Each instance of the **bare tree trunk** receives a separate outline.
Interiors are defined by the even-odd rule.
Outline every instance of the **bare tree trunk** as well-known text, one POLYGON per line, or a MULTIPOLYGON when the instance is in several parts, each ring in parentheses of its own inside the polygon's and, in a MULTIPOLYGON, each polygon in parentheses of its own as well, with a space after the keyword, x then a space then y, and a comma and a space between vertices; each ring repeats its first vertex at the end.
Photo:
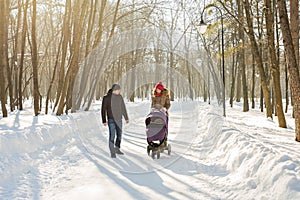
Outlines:
POLYGON ((8 27, 7 26, 7 19, 6 12, 8 8, 7 2, 5 1, 0 1, 0 47, 0 80, 1 78, 0 85, 0 97, 2 113, 3 117, 7 117, 8 116, 6 106, 6 100, 5 81, 5 74, 4 76, 5 70, 7 63, 6 48, 7 50, 7 36, 6 32, 8 27))
POLYGON ((299 70, 295 53, 295 50, 293 44, 292 36, 289 24, 285 0, 278 0, 278 4, 277 2, 279 14, 282 33, 284 46, 288 62, 288 68, 290 76, 290 81, 292 96, 294 100, 295 128, 296 128, 295 135, 296 141, 300 142, 300 81, 299 70))
MULTIPOLYGON (((212 78, 215 85, 215 94, 217 98, 219 103, 221 103, 220 99, 222 98, 221 94, 222 84, 220 81, 219 75, 216 75, 220 72, 216 70, 215 69, 213 66, 214 65, 212 59, 211 53, 210 50, 207 45, 205 39, 202 39, 203 45, 207 54, 207 58, 208 74, 208 79, 212 78), (211 75, 211 76, 209 75, 210 73, 211 75)), ((210 80, 209 79, 208 84, 209 104, 210 102, 211 93, 210 88, 210 80)), ((199 47, 198 45, 198 49, 199 51, 199 47)))
MULTIPOLYGON (((247 80, 246 73, 245 54, 244 45, 245 39, 244 35, 243 26, 239 24, 238 33, 240 42, 241 40, 243 44, 243 48, 240 50, 239 59, 239 65, 241 69, 240 71, 242 75, 242 79, 243 95, 244 102, 243 105, 243 112, 245 112, 249 111, 248 93, 247 80)), ((242 5, 243 6, 240 1, 240 0, 237 1, 238 9, 238 17, 241 19, 244 17, 242 5)))
POLYGON ((296 59, 299 70, 300 72, 299 57, 299 25, 300 21, 299 20, 299 0, 290 0, 290 27, 292 36, 293 44, 295 52, 296 59))
POLYGON ((9 61, 8 54, 9 56, 8 47, 8 35, 9 11, 9 0, 4 0, 5 7, 3 9, 5 10, 3 11, 5 16, 3 27, 4 27, 3 32, 3 37, 4 35, 3 42, 4 40, 3 46, 4 54, 2 58, 3 60, 4 58, 6 62, 5 67, 6 65, 6 75, 8 87, 9 95, 10 111, 13 111, 14 109, 13 90, 12 79, 12 75, 11 70, 9 65, 9 61))
POLYGON ((37 51, 36 32, 36 0, 33 0, 32 4, 33 8, 32 13, 33 11, 32 20, 32 37, 31 35, 32 41, 32 60, 33 78, 33 85, 34 103, 34 112, 36 117, 39 113, 39 95, 38 76, 38 60, 37 56, 38 52, 37 51))
POLYGON ((255 107, 255 65, 254 60, 255 62, 254 56, 252 56, 252 64, 253 62, 252 67, 252 88, 251 92, 252 104, 252 109, 256 108, 255 107))
MULTIPOLYGON (((243 104, 243 112, 245 112, 249 111, 248 93, 247 81, 246 72, 245 55, 244 47, 241 51, 240 58, 240 63, 242 78, 243 94, 244 103, 243 104)), ((242 41, 244 41, 243 39, 242 41)))
POLYGON ((66 74, 64 82, 60 100, 57 112, 57 115, 61 115, 63 113, 63 109, 66 104, 66 114, 71 107, 71 100, 74 83, 76 76, 78 72, 79 66, 80 47, 84 26, 83 26, 85 19, 85 14, 87 6, 87 0, 83 1, 82 5, 79 2, 75 3, 75 7, 74 12, 76 13, 80 13, 79 17, 75 15, 74 24, 73 42, 71 48, 71 59, 69 67, 66 74), (81 13, 79 12, 81 9, 81 13))
MULTIPOLYGON (((95 41, 92 48, 96 48, 99 44, 100 45, 103 33, 104 27, 103 28, 104 20, 104 13, 106 6, 107 0, 103 0, 101 1, 98 25, 98 29, 95 37, 96 37, 95 41)), ((88 92, 87 93, 86 97, 89 96, 89 99, 85 98, 83 105, 85 105, 85 104, 88 99, 88 105, 87 105, 85 110, 88 110, 92 102, 92 99, 96 90, 98 80, 95 80, 93 85, 90 87, 88 92)), ((80 92, 78 93, 83 93, 86 88, 85 89, 84 85, 80 85, 83 87, 80 87, 80 92)), ((82 98, 79 98, 77 101, 77 107, 80 107, 82 98)), ((83 74, 82 80, 87 80, 84 78, 88 77, 83 74)), ((100 64, 101 65, 102 65, 104 61, 103 58, 100 64)), ((106 52, 107 50, 105 49, 104 55, 108 54, 106 52)), ((113 27, 115 26, 113 22, 113 27)), ((109 39, 108 42, 109 43, 110 43, 109 39)), ((107 88, 105 87, 104 87, 105 89, 107 88)), ((96 71, 95 73, 97 73, 96 71)), ((96 78, 98 78, 97 76, 96 78)), ((104 56, 103 57, 104 59, 104 56)))
POLYGON ((91 44, 92 33, 94 26, 95 21, 95 17, 97 12, 98 1, 96 0, 92 0, 90 6, 90 12, 88 20, 88 25, 86 37, 85 55, 86 58, 90 52, 91 44))
POLYGON ((237 89, 236 94, 236 102, 240 102, 241 100, 241 89, 242 91, 241 84, 242 86, 241 79, 241 71, 239 68, 237 71, 237 81, 236 79, 237 84, 236 91, 237 89))
POLYGON ((207 102, 208 94, 207 88, 205 80, 203 80, 203 94, 204 102, 207 102))
MULTIPOLYGON (((91 12, 89 16, 87 32, 86 38, 85 57, 86 59, 83 61, 85 62, 83 67, 88 68, 83 70, 82 75, 80 78, 80 84, 79 89, 78 96, 76 100, 76 104, 74 105, 72 105, 72 112, 75 112, 75 110, 79 109, 81 105, 82 100, 85 93, 87 83, 88 75, 91 69, 91 65, 88 65, 87 63, 87 59, 90 52, 91 46, 91 41, 92 33, 94 26, 95 22, 95 18, 97 11, 97 5, 98 5, 96 0, 95 1, 93 0, 90 7, 91 12)), ((103 18, 104 12, 100 12, 100 18, 103 18)), ((101 34, 102 32, 102 23, 100 28, 101 30, 101 34)), ((101 6, 101 10, 103 10, 102 8, 101 6)), ((105 0, 101 1, 102 2, 105 0)))
MULTIPOLYGON (((275 26, 276 44, 277 60, 277 65, 279 69, 279 72, 280 72, 280 57, 281 59, 280 52, 280 38, 281 40, 279 33, 279 29, 280 31, 279 25, 278 10, 276 8, 277 0, 273 0, 273 5, 275 21, 275 26)), ((286 84, 286 88, 285 95, 287 106, 289 102, 289 97, 288 92, 289 92, 288 88, 288 84, 286 84)), ((284 67, 285 69, 285 73, 287 73, 287 67, 285 63, 284 67)), ((288 108, 286 105, 286 110, 288 108)), ((284 54, 284 58, 285 60, 285 56, 284 54)), ((279 73, 279 77, 280 77, 280 73, 279 73)), ((285 84, 287 81, 286 79, 286 81, 285 84)))
POLYGON ((253 28, 253 24, 250 12, 250 7, 249 0, 246 0, 242 3, 244 3, 244 10, 245 10, 248 27, 248 32, 247 32, 250 39, 252 49, 251 47, 251 49, 253 54, 254 54, 257 66, 258 66, 259 71, 261 80, 261 84, 265 101, 266 107, 266 117, 271 117, 272 119, 272 111, 270 95, 270 91, 268 87, 267 79, 263 65, 262 57, 259 51, 258 45, 256 40, 255 38, 255 34, 253 28))
MULTIPOLYGON (((108 39, 106 43, 106 47, 104 51, 103 57, 101 61, 100 66, 102 66, 106 57, 108 52, 108 48, 111 42, 111 40, 113 36, 116 26, 117 19, 117 15, 119 10, 120 0, 118 0, 116 4, 116 8, 115 9, 113 21, 111 30, 109 34, 108 39)), ((98 83, 99 79, 98 79, 94 82, 96 83, 92 86, 93 88, 91 89, 90 98, 88 102, 88 104, 85 110, 88 110, 90 108, 92 101, 94 95, 96 90, 96 86, 98 83)), ((100 77, 101 74, 98 73, 102 72, 99 70, 97 73, 97 77, 100 77)), ((102 36, 102 33, 101 34, 102 36)))
MULTIPOLYGON (((232 56, 232 72, 231 70, 232 74, 231 72, 232 76, 231 86, 230 93, 230 98, 229 103, 230 101, 230 106, 233 107, 234 95, 236 79, 237 70, 238 66, 237 67, 235 57, 238 57, 239 55, 239 51, 236 55, 235 52, 232 56)), ((235 45, 234 43, 233 45, 235 45)))
MULTIPOLYGON (((75 85, 75 80, 77 77, 80 65, 79 64, 80 54, 80 50, 83 37, 84 27, 86 26, 84 26, 86 19, 87 16, 86 15, 88 1, 84 1, 82 6, 81 9, 82 12, 81 15, 79 22, 78 30, 75 32, 78 32, 78 36, 76 37, 74 37, 73 41, 76 41, 74 48, 74 55, 72 58, 72 62, 74 58, 74 69, 72 69, 72 72, 70 82, 68 88, 66 99, 66 112, 70 109, 72 108, 72 104, 73 100, 72 101, 73 95, 72 95, 75 85)), ((74 30, 76 30, 75 27, 74 25, 74 30)))
POLYGON ((264 101, 263 90, 261 86, 260 89, 260 108, 262 113, 264 110, 264 101))
POLYGON ((193 73, 191 73, 191 67, 189 62, 187 61, 189 60, 184 61, 186 62, 187 71, 189 86, 189 96, 192 101, 193 99, 194 101, 195 97, 192 87, 192 83, 193 85, 192 81, 192 77, 193 73))
POLYGON ((170 68, 168 68, 169 73, 170 83, 169 88, 170 86, 170 100, 173 101, 174 101, 174 82, 173 73, 169 70, 174 69, 174 53, 172 51, 173 48, 171 48, 170 57, 170 68))
MULTIPOLYGON (((128 91, 130 96, 129 95, 129 100, 132 102, 134 102, 135 95, 136 95, 135 91, 135 87, 136 79, 135 75, 137 60, 138 59, 137 57, 139 53, 138 50, 133 50, 130 57, 131 59, 132 68, 131 69, 131 79, 130 83, 129 83, 131 87, 129 89, 132 91, 128 91)), ((133 13, 130 18, 131 22, 131 28, 134 29, 135 29, 135 21, 134 23, 135 17, 133 13)), ((132 35, 130 37, 131 42, 133 43, 137 38, 133 38, 135 37, 132 35)), ((132 0, 132 2, 131 9, 134 10, 135 8, 134 0, 132 0)))
MULTIPOLYGON (((292 36, 293 44, 294 47, 297 64, 299 70, 300 72, 299 57, 299 1, 297 0, 290 0, 290 28, 292 36)), ((294 105, 294 100, 292 95, 291 100, 291 104, 294 105)), ((293 111, 293 115, 291 116, 295 117, 294 108, 293 111)))
POLYGON ((19 48, 19 33, 21 21, 21 17, 22 13, 21 14, 22 8, 22 6, 20 1, 18 1, 18 5, 17 24, 15 31, 14 49, 12 61, 12 66, 14 66, 14 98, 15 96, 14 106, 15 106, 19 105, 18 100, 18 85, 19 87, 18 78, 18 60, 17 56, 19 48))
POLYGON ((26 0, 24 9, 23 20, 22 31, 21 48, 21 54, 19 70, 19 86, 18 88, 19 92, 18 96, 19 110, 23 110, 23 98, 22 85, 23 73, 24 57, 26 41, 27 25, 27 12, 29 1, 30 0, 26 0))
POLYGON ((59 102, 61 95, 65 73, 65 65, 68 47, 68 43, 70 42, 71 33, 70 29, 71 11, 71 0, 66 0, 65 10, 65 14, 63 23, 62 36, 62 49, 61 60, 59 76, 58 82, 58 86, 56 96, 56 101, 53 109, 54 111, 56 107, 59 102))
POLYGON ((107 1, 108 0, 102 0, 101 3, 101 5, 99 15, 100 15, 99 17, 98 26, 98 30, 96 35, 96 39, 94 43, 93 48, 97 47, 100 43, 102 38, 103 30, 103 26, 104 14, 105 14, 104 12, 106 7, 107 1))
POLYGON ((278 117, 278 119, 279 127, 286 128, 286 122, 282 104, 282 97, 280 79, 280 73, 276 55, 275 42, 274 44, 275 39, 274 34, 274 14, 273 7, 271 1, 272 0, 265 0, 265 4, 266 8, 265 10, 267 34, 268 44, 269 53, 270 57, 271 72, 273 77, 274 90, 274 94, 273 94, 275 101, 276 113, 278 117))
POLYGON ((285 68, 285 90, 286 94, 285 92, 286 100, 286 104, 285 113, 289 112, 288 111, 289 99, 289 86, 288 81, 289 83, 288 72, 288 66, 286 58, 286 54, 284 54, 285 68))
POLYGON ((270 85, 271 89, 270 93, 271 91, 271 100, 272 108, 272 112, 276 117, 277 115, 275 108, 276 101, 275 98, 274 86, 274 82, 271 82, 270 85))
MULTIPOLYGON (((131 54, 130 58, 132 67, 130 70, 131 70, 131 80, 129 84, 130 84, 130 89, 129 87, 130 91, 129 91, 130 96, 129 98, 130 102, 134 102, 135 94, 136 96, 135 92, 135 88, 136 78, 135 74, 137 61, 137 58, 138 60, 137 55, 140 53, 137 50, 136 51, 132 51, 131 54)), ((134 39, 132 38, 131 38, 132 40, 134 39)))
MULTIPOLYGON (((188 80, 189 86, 188 84, 189 90, 189 98, 190 96, 191 100, 194 100, 194 96, 192 88, 192 78, 191 67, 188 61, 189 59, 189 49, 191 42, 191 31, 189 34, 189 40, 187 40, 187 34, 184 34, 184 45, 186 54, 185 56, 186 60, 185 61, 185 65, 187 69, 187 74, 188 80)), ((186 22, 186 14, 184 11, 184 28, 185 30, 189 27, 188 26, 186 22)))
POLYGON ((59 59, 60 53, 61 52, 60 49, 62 44, 62 40, 60 40, 60 42, 58 46, 58 49, 55 62, 52 76, 50 84, 47 92, 46 103, 45 114, 48 114, 48 106, 50 98, 52 88, 54 84, 56 76, 59 59))

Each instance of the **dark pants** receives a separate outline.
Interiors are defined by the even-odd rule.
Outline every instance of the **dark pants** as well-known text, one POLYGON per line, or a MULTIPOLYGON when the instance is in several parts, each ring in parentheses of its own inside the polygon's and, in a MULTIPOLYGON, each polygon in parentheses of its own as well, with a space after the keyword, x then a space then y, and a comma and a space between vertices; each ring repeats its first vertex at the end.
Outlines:
POLYGON ((122 120, 114 121, 116 120, 108 119, 109 135, 109 144, 110 152, 113 153, 115 152, 115 147, 120 148, 120 146, 122 135, 122 120), (115 137, 116 135, 116 139, 115 141, 115 137))

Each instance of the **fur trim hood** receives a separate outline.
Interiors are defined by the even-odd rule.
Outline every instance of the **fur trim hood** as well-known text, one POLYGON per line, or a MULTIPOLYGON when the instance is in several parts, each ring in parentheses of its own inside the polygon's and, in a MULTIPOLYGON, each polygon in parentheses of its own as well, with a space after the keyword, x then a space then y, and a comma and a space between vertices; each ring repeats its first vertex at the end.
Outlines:
MULTIPOLYGON (((164 97, 169 96, 170 93, 168 89, 166 88, 160 93, 162 93, 161 96, 164 97)), ((155 90, 155 89, 154 87, 153 95, 151 96, 155 97, 157 93, 155 90)))

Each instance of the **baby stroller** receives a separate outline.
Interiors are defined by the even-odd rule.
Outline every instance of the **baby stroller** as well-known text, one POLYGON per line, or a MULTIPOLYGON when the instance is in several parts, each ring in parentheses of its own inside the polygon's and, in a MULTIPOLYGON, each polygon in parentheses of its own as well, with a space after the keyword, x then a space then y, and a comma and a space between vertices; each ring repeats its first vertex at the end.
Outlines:
POLYGON ((147 144, 148 142, 147 151, 149 157, 151 152, 151 156, 154 160, 156 154, 158 160, 160 157, 160 153, 167 149, 169 156, 171 153, 171 145, 167 143, 168 129, 168 118, 166 114, 167 113, 162 110, 158 109, 153 109, 148 115, 145 121, 146 126, 147 144))

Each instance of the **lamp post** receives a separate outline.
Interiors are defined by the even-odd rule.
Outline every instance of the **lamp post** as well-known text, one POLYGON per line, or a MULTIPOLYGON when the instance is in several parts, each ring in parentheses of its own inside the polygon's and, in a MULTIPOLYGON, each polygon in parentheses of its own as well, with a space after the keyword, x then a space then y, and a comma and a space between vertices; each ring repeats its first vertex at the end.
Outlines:
POLYGON ((225 66, 224 51, 224 31, 223 18, 223 14, 221 9, 215 5, 214 4, 210 4, 204 8, 201 15, 201 19, 200 23, 197 27, 198 31, 202 34, 203 34, 206 32, 207 28, 207 24, 204 22, 203 17, 204 10, 210 7, 214 7, 220 12, 221 18, 221 45, 222 63, 222 70, 223 88, 222 94, 223 102, 223 116, 226 117, 226 112, 225 95, 225 71, 224 64, 225 66))

